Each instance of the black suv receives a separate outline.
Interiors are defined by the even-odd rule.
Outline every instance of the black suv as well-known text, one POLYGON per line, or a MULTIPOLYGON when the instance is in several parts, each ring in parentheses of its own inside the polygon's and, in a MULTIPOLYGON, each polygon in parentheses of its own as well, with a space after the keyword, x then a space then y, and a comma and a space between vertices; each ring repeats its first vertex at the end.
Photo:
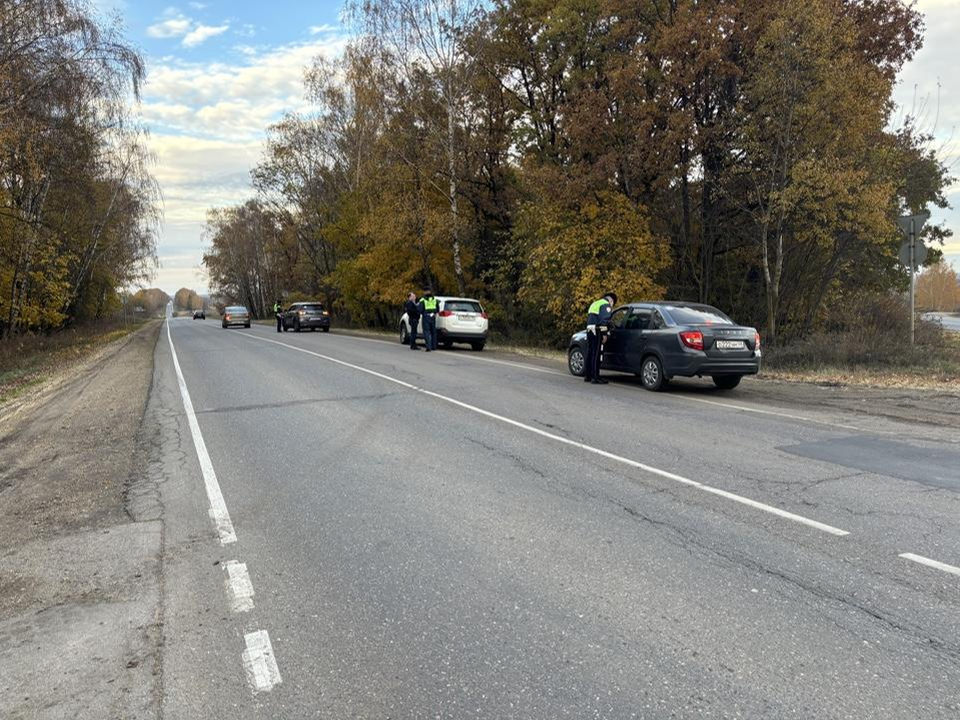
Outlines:
POLYGON ((330 332, 330 321, 329 312, 325 310, 323 304, 316 302, 298 302, 293 304, 282 313, 282 329, 286 331, 292 329, 296 332, 306 329, 314 330, 320 329, 324 332, 330 332))
MULTIPOLYGON (((662 389, 672 377, 710 376, 719 389, 731 389, 737 386, 744 375, 757 374, 761 365, 760 336, 754 328, 738 326, 719 309, 703 304, 664 301, 635 303, 615 308, 609 322, 609 335, 602 354, 601 368, 639 375, 644 388, 655 391, 662 389)), ((568 351, 568 368, 575 376, 583 376, 587 352, 586 331, 572 335, 568 351)))

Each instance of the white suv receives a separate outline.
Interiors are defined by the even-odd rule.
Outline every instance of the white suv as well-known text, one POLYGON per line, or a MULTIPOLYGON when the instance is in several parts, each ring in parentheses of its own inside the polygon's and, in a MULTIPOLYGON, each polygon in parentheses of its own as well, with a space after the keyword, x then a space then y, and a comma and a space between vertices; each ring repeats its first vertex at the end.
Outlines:
MULTIPOLYGON (((488 332, 488 316, 476 299, 436 296, 438 303, 438 311, 436 319, 438 345, 448 348, 454 343, 468 343, 476 352, 484 349, 488 332)), ((400 342, 409 345, 410 326, 408 316, 404 313, 399 322, 400 342)), ((418 325, 418 337, 423 337, 422 318, 418 325)))

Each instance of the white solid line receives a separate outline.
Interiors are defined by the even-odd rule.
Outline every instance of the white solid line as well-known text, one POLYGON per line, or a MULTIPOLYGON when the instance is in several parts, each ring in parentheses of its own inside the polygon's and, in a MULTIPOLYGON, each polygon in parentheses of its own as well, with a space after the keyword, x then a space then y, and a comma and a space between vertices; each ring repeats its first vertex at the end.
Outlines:
MULTIPOLYGON (((843 424, 800 415, 706 399, 674 394, 667 397, 671 400, 678 400, 715 406, 733 410, 777 417, 831 427, 862 432, 862 428, 852 425, 843 424)), ((499 364, 540 373, 561 376, 566 376, 568 373, 517 362, 500 360, 480 357, 467 353, 457 354, 457 359, 464 359, 469 361, 499 364)), ((376 343, 392 345, 399 344, 392 341, 349 334, 338 334, 337 337, 376 343)), ((649 392, 644 389, 630 385, 619 385, 627 388, 644 392, 649 392)), ((876 434, 887 434, 886 431, 872 430, 876 434)))
POLYGON ((243 335, 246 337, 274 344, 317 357, 376 377, 495 420, 544 437, 670 480, 711 493, 760 510, 800 523, 837 536, 846 536, 848 532, 806 517, 799 515, 723 490, 718 489, 694 480, 629 459, 592 446, 557 435, 452 398, 360 366, 289 344, 252 335, 243 335))
POLYGON ((269 692, 276 685, 280 684, 282 680, 273 651, 268 632, 264 630, 260 630, 245 635, 246 648, 241 656, 249 685, 255 694, 261 692, 269 692))
POLYGON ((247 569, 246 564, 235 561, 229 561, 224 566, 227 573, 226 585, 231 599, 231 608, 235 613, 246 612, 253 609, 254 605, 253 601, 254 591, 247 569))
POLYGON ((955 575, 960 576, 960 567, 954 566, 911 553, 901 553, 899 557, 916 562, 920 564, 946 572, 955 575))
POLYGON ((169 318, 166 323, 168 340, 181 395, 202 473, 210 506, 209 514, 217 529, 221 544, 234 543, 237 538, 211 461, 197 420, 189 393, 177 356, 170 332, 169 318))

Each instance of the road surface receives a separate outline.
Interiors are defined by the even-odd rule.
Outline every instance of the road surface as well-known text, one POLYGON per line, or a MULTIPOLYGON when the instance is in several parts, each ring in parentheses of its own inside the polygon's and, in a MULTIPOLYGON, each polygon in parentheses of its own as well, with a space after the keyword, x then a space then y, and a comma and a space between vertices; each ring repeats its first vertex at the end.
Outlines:
POLYGON ((923 316, 925 320, 939 322, 945 330, 956 332, 960 332, 960 314, 952 313, 927 313, 923 316))
POLYGON ((335 333, 278 334, 268 326, 223 331, 217 323, 175 318, 161 335, 146 422, 157 428, 150 447, 149 473, 160 489, 165 523, 162 704, 165 717, 303 718, 957 718, 960 714, 960 449, 956 429, 904 425, 865 416, 759 406, 693 381, 662 395, 645 392, 630 377, 597 388, 548 365, 468 351, 413 353, 396 343, 335 333))

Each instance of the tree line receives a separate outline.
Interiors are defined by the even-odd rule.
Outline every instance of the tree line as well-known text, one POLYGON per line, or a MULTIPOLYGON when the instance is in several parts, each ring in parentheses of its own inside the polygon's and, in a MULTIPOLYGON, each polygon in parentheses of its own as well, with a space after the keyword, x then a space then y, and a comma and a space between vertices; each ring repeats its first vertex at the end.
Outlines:
POLYGON ((102 318, 118 309, 124 289, 147 277, 155 260, 155 232, 159 203, 159 191, 150 173, 151 160, 132 110, 145 72, 143 59, 123 38, 118 20, 106 21, 96 15, 84 0, 4 0, 0 5, 0 340, 20 331, 54 329, 71 322, 102 318))
MULTIPOLYGON (((802 336, 828 323, 832 307, 858 296, 902 290, 907 277, 897 261, 897 214, 947 204, 944 191, 952 179, 914 118, 897 122, 892 95, 898 73, 922 45, 922 18, 913 7, 895 0, 398 0, 351 0, 346 11, 352 40, 336 60, 317 58, 304 72, 312 113, 287 115, 270 128, 263 157, 251 174, 256 196, 241 206, 209 210, 204 261, 214 291, 265 316, 277 296, 323 297, 339 313, 359 323, 391 325, 404 294, 422 286, 484 299, 499 330, 556 340, 581 322, 588 303, 609 288, 625 299, 665 297, 710 302, 759 327, 774 343, 802 336)), ((925 230, 927 242, 942 242, 950 230, 936 225, 925 230)))

